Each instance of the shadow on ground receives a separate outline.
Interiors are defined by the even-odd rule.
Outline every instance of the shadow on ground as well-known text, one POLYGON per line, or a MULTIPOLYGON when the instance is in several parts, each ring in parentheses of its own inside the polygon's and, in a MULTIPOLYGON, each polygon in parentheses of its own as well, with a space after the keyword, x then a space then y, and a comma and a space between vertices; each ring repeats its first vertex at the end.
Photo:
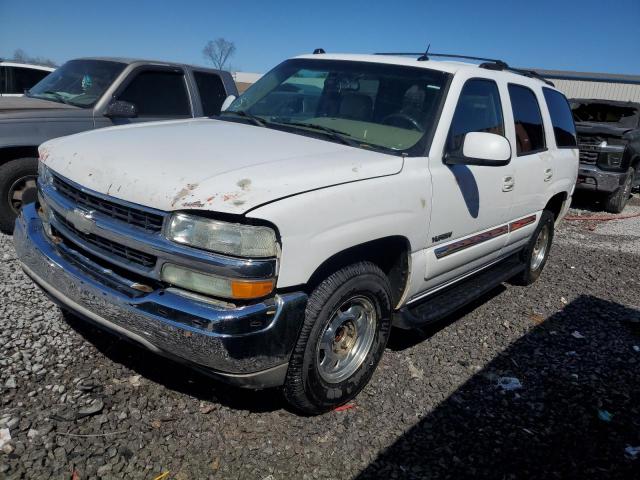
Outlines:
POLYGON ((254 412, 266 412, 282 409, 286 406, 279 391, 275 389, 256 391, 231 386, 188 366, 156 354, 142 347, 75 317, 67 314, 64 319, 70 326, 112 361, 121 364, 140 375, 169 389, 203 400, 219 403, 234 409, 247 410, 254 412))
POLYGON ((572 478, 625 479, 640 478, 640 453, 634 461, 624 450, 629 446, 640 446, 640 354, 632 348, 640 343, 640 314, 637 310, 590 296, 582 296, 542 323, 516 342, 467 382, 385 451, 358 476, 359 480, 385 478, 422 478, 561 479, 572 478), (496 386, 500 377, 517 377, 523 388, 504 392, 496 386))

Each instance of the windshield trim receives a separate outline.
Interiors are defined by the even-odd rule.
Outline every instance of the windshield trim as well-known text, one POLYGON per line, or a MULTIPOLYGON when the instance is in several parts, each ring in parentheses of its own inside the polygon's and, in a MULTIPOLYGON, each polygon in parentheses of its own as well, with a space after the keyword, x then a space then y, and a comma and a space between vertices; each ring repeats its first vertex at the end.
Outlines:
MULTIPOLYGON (((442 75, 443 83, 439 102, 434 111, 433 120, 420 139, 413 145, 405 149, 395 149, 381 145, 371 144, 363 141, 360 145, 353 145, 354 148, 359 148, 370 151, 375 151, 397 156, 416 157, 427 156, 432 144, 436 129, 439 123, 452 80, 453 74, 430 68, 401 65, 388 64, 384 62, 374 62, 346 59, 328 59, 294 58, 283 61, 262 77, 264 77, 274 70, 286 63, 299 63, 303 64, 316 63, 321 66, 323 62, 331 62, 355 65, 365 65, 369 67, 373 65, 380 65, 389 66, 400 69, 409 69, 423 72, 427 70, 442 75)), ((290 133, 299 134, 334 142, 339 141, 320 131, 305 130, 300 127, 293 126, 287 127, 290 133)), ((275 124, 268 122, 263 116, 257 115, 264 123, 266 127, 273 128, 275 124)), ((226 118, 220 117, 216 118, 228 121, 235 121, 243 119, 232 119, 227 116, 226 118)), ((286 127, 286 122, 276 124, 282 127, 286 127)), ((243 123, 249 123, 245 118, 243 123)), ((356 137, 352 138, 357 142, 356 137)), ((252 86, 247 91, 251 90, 252 86)))

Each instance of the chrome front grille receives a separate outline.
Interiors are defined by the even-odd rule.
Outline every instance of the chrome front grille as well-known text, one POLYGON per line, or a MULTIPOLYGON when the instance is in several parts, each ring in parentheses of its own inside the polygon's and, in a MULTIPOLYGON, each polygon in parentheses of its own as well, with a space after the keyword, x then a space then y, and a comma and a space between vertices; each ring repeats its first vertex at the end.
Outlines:
POLYGON ((162 228, 163 220, 163 216, 125 205, 100 198, 85 192, 69 183, 54 174, 53 184, 54 188, 63 196, 77 205, 88 210, 94 210, 114 219, 121 221, 133 226, 141 228, 152 233, 158 233, 162 228))
POLYGON ((596 164, 598 157, 599 153, 596 151, 591 151, 581 148, 580 147, 579 154, 579 160, 581 163, 590 164, 596 164))
POLYGON ((277 275, 277 259, 243 259, 230 257, 178 244, 167 239, 160 232, 163 221, 168 213, 123 201, 90 190, 54 173, 52 183, 39 185, 39 201, 43 204, 51 228, 69 249, 93 261, 102 268, 128 273, 153 281, 160 281, 162 269, 166 262, 215 275, 243 279, 270 279, 277 275))
POLYGON ((579 158, 579 162, 587 164, 596 164, 597 162, 600 150, 600 145, 604 139, 597 136, 578 136, 579 158))
MULTIPOLYGON (((153 268, 157 262, 157 257, 117 243, 90 233, 81 232, 77 228, 58 213, 54 213, 57 223, 71 234, 70 238, 65 238, 73 242, 74 236, 97 248, 101 253, 119 258, 122 260, 133 263, 145 268, 153 268)), ((58 231, 63 237, 67 237, 64 232, 58 231)))

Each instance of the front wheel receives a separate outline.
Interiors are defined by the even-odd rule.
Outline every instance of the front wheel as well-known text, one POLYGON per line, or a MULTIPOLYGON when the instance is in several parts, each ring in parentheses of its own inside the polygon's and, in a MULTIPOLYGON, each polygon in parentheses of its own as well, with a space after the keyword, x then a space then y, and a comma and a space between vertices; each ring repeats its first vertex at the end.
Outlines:
POLYGON ((23 205, 35 201, 37 196, 36 182, 38 165, 38 160, 35 158, 20 158, 8 162, 0 167, 0 231, 9 234, 13 233, 15 221, 23 205))
POLYGON ((388 278, 380 268, 369 262, 360 262, 341 269, 324 280, 310 295, 301 332, 291 358, 283 390, 285 397, 294 408, 306 414, 320 414, 347 402, 355 397, 370 379, 385 349, 391 327, 391 289, 388 278))
POLYGON ((512 283, 525 286, 534 283, 539 277, 548 259, 554 235, 554 225, 555 219, 554 214, 547 210, 543 210, 540 219, 528 245, 522 253, 522 260, 525 265, 525 269, 510 281, 512 283))
POLYGON ((614 192, 607 196, 604 207, 607 212, 614 213, 621 213, 624 209, 631 195, 634 182, 634 176, 635 172, 634 168, 629 168, 624 184, 621 186, 614 192))

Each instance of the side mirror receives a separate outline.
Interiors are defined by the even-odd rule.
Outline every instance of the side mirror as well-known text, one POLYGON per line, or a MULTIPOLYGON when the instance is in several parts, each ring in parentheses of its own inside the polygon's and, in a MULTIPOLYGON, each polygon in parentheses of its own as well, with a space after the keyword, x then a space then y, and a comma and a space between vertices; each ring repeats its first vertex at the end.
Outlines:
POLYGON ((485 166, 503 166, 509 164, 511 157, 511 147, 509 141, 503 136, 491 133, 483 132, 470 132, 465 135, 461 152, 446 153, 444 162, 450 165, 459 164, 485 166))
POLYGON ((221 111, 223 112, 227 110, 230 105, 235 101, 237 97, 234 95, 229 95, 224 101, 221 107, 221 111))
POLYGON ((107 107, 104 115, 108 117, 132 118, 137 116, 137 107, 132 103, 126 101, 120 100, 113 100, 107 107))

